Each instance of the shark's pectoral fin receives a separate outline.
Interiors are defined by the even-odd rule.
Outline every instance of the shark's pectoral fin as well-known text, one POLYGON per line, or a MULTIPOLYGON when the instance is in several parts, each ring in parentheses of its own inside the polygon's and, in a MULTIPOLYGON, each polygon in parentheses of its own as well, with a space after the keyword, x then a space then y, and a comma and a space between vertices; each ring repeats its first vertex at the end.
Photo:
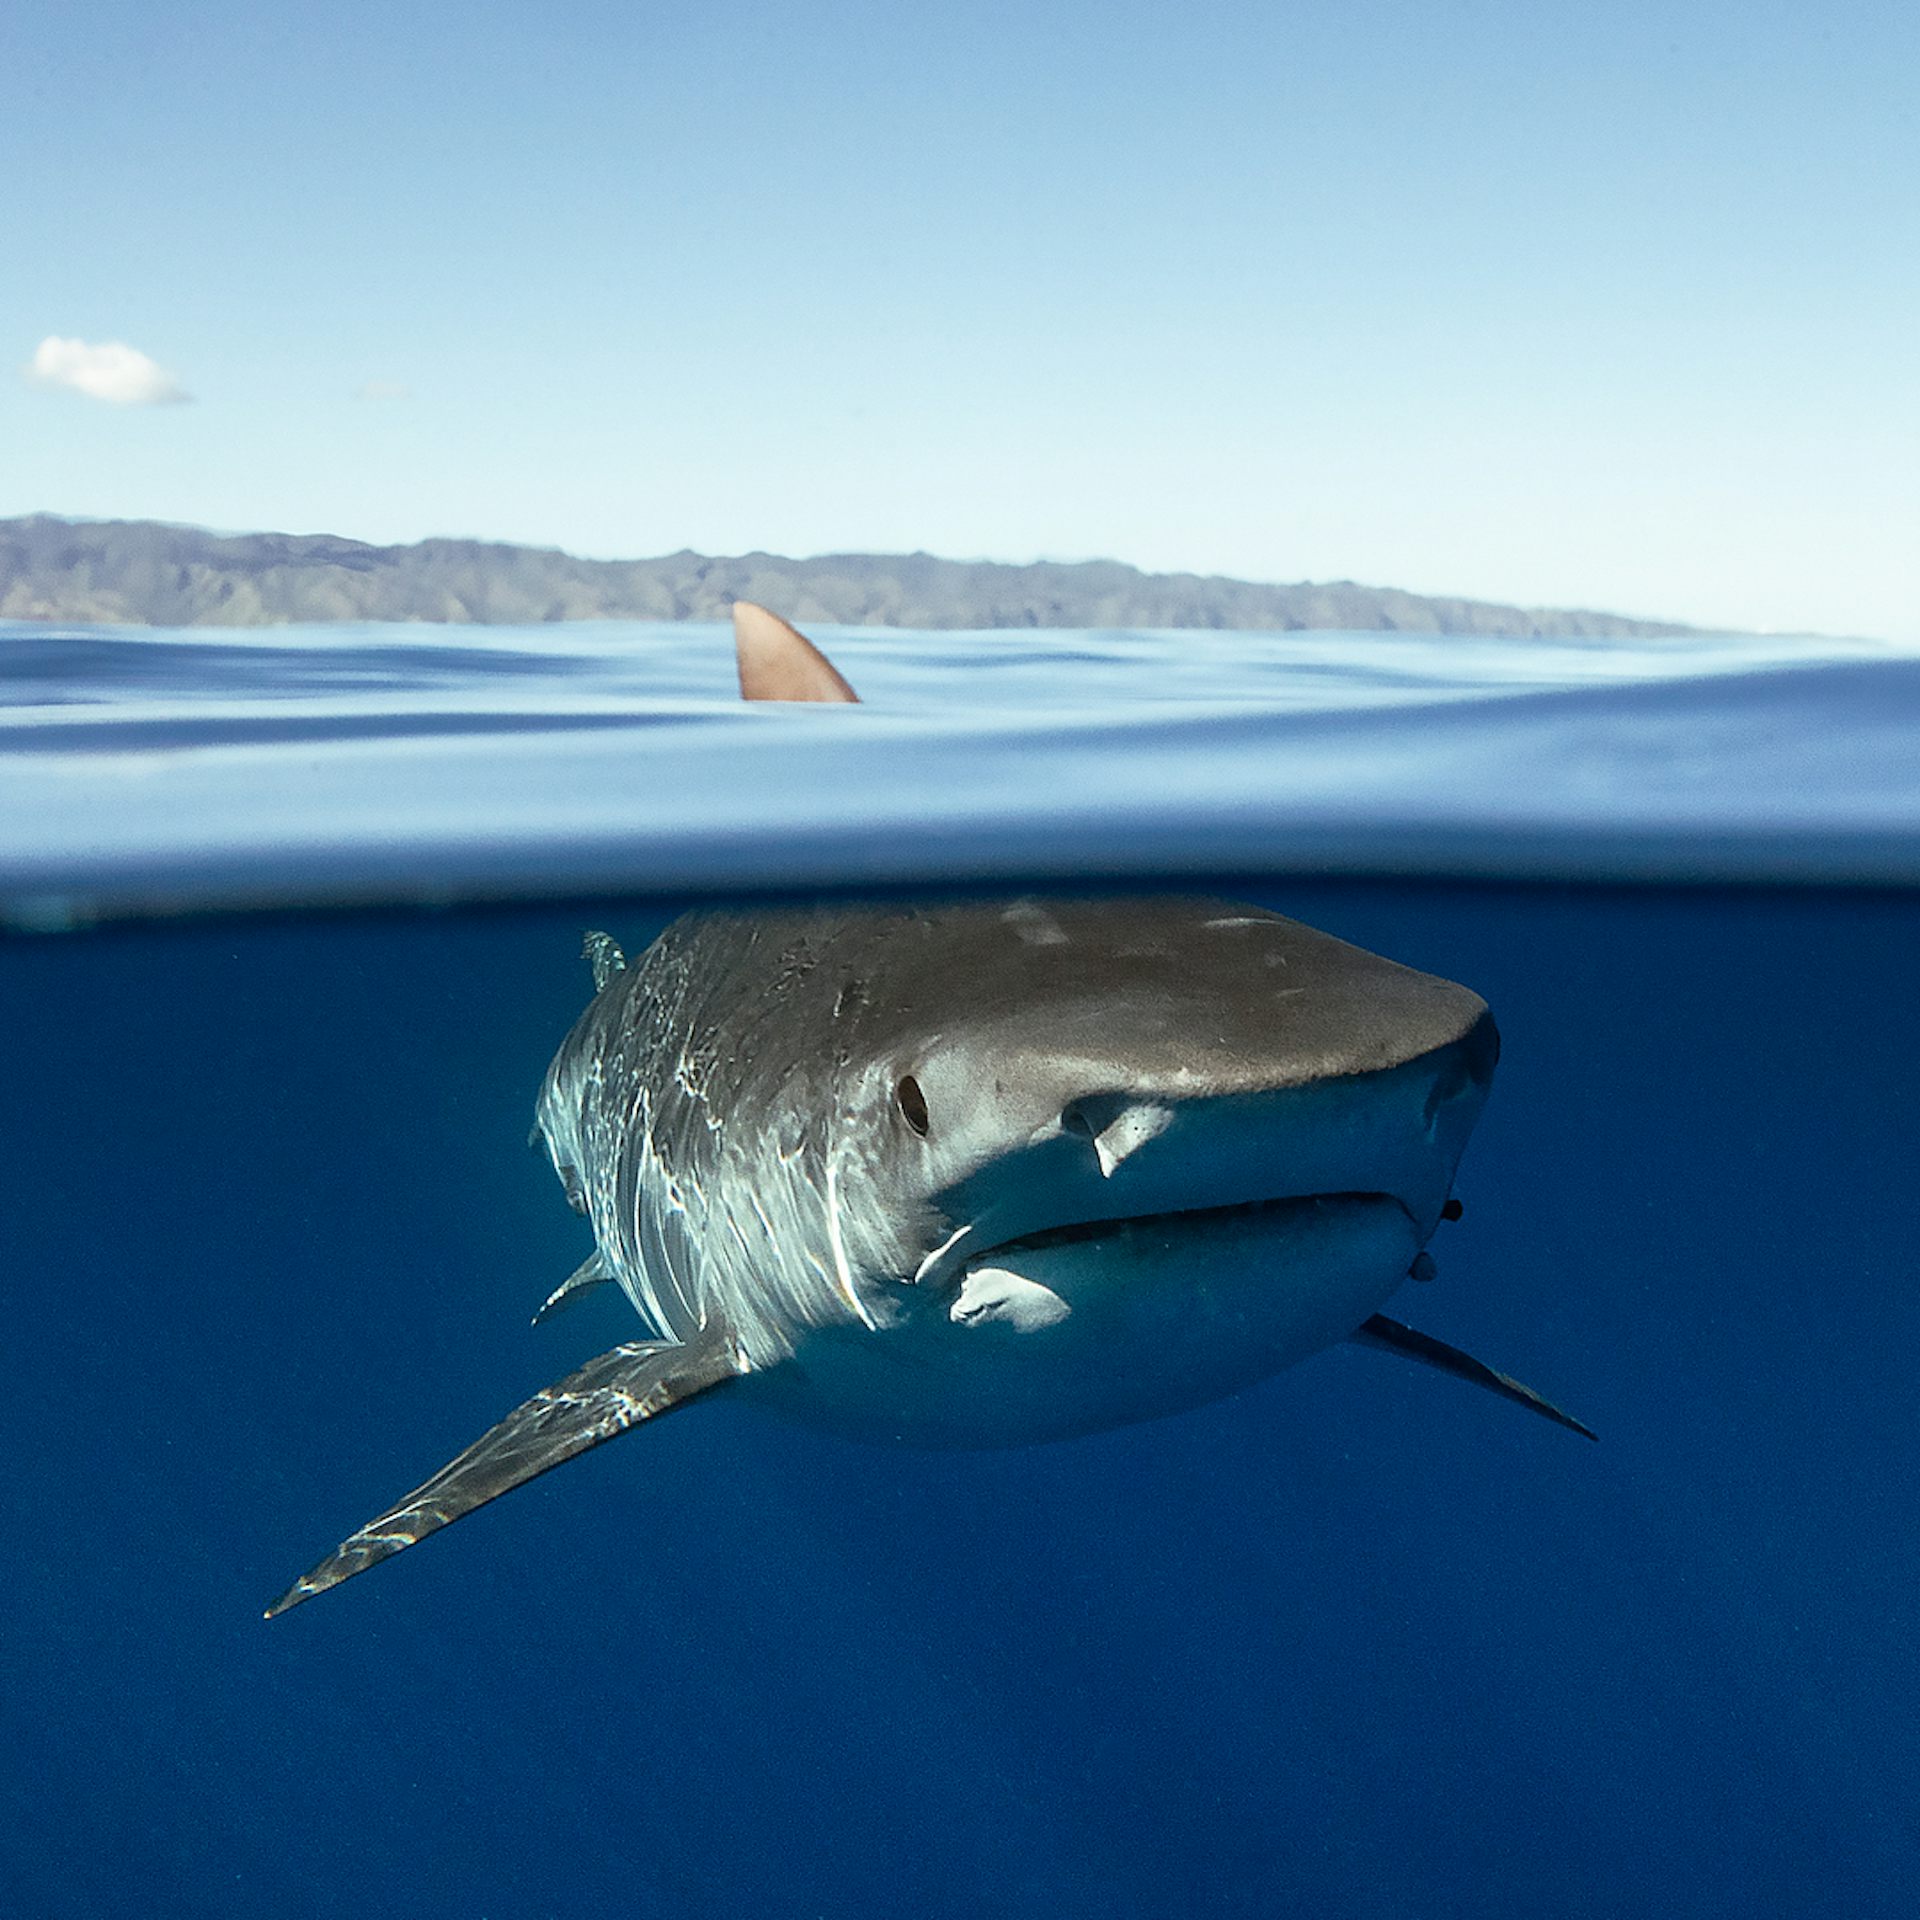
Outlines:
POLYGON ((334 1552, 298 1580, 265 1611, 269 1619, 359 1573, 511 1489, 618 1434, 746 1371, 731 1338, 711 1329, 699 1341, 684 1345, 642 1342, 619 1345, 534 1395, 399 1503, 350 1535, 334 1552))
POLYGON ((550 1294, 533 1316, 532 1324, 537 1325, 575 1303, 586 1294, 610 1282, 613 1278, 598 1250, 593 1254, 550 1294))
POLYGON ((1496 1371, 1462 1351, 1384 1315, 1375 1314, 1351 1337, 1361 1344, 1378 1346, 1488 1389, 1592 1439, 1599 1437, 1583 1424, 1516 1379, 1496 1371))

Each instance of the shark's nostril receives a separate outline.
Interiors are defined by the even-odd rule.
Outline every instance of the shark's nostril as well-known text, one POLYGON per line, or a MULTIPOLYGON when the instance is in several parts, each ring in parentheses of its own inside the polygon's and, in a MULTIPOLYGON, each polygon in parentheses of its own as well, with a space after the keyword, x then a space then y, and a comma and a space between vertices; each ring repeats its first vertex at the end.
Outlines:
POLYGON ((1490 1012, 1484 1012, 1465 1040, 1468 1070, 1474 1082, 1483 1089, 1490 1086, 1501 1053, 1501 1041, 1497 1026, 1490 1012))
POLYGON ((1473 1083, 1465 1063, 1456 1055, 1436 1077, 1429 1090, 1425 1104, 1425 1119, 1429 1133, 1434 1128, 1442 1111, 1451 1103, 1466 1093, 1473 1083))
POLYGON ((1443 1109, 1453 1102, 1473 1093, 1484 1096, 1491 1084, 1500 1051, 1500 1036, 1490 1014, 1484 1014, 1458 1044, 1449 1049, 1427 1095, 1425 1114, 1430 1131, 1443 1109))
POLYGON ((1137 1100, 1125 1095, 1097 1095, 1075 1100, 1061 1110, 1060 1129, 1091 1144, 1103 1176, 1111 1176, 1117 1166, 1136 1149, 1165 1130, 1174 1118, 1170 1109, 1157 1103, 1137 1100))
POLYGON ((1062 1108, 1059 1125, 1063 1131, 1089 1141, 1096 1141, 1111 1130, 1114 1124, 1137 1106, 1134 1097, 1122 1092, 1095 1092, 1076 1097, 1062 1108))

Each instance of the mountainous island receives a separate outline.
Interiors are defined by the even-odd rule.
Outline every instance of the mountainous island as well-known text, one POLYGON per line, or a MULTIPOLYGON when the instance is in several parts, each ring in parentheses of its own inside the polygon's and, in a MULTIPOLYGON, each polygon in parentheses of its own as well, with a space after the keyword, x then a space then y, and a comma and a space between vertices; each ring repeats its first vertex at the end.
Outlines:
POLYGON ((519 624, 585 619, 704 620, 723 618, 736 597, 761 601, 799 622, 927 628, 1132 627, 1280 630, 1369 629, 1530 637, 1647 638, 1686 635, 1688 627, 1591 611, 1524 608, 1339 582, 1268 584, 1189 574, 1149 574, 1113 561, 1022 565, 944 560, 927 554, 709 557, 688 551, 633 561, 586 560, 555 550, 445 538, 385 548, 327 535, 223 534, 151 521, 79 521, 38 515, 0 521, 0 618, 46 622, 247 627, 323 620, 519 624))

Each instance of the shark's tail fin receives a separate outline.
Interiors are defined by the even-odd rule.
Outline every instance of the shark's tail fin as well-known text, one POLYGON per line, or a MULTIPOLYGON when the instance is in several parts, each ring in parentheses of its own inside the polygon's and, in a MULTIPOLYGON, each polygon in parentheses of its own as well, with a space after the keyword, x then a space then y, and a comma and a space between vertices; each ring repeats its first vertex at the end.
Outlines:
POLYGON ((526 1481, 746 1370, 732 1341, 717 1327, 689 1345, 638 1342, 619 1345, 533 1396, 396 1505, 356 1531, 267 1608, 269 1619, 365 1570, 526 1481))
POLYGON ((745 700, 858 703, 858 695, 813 643, 783 619, 756 603, 736 600, 732 609, 741 694, 745 700))

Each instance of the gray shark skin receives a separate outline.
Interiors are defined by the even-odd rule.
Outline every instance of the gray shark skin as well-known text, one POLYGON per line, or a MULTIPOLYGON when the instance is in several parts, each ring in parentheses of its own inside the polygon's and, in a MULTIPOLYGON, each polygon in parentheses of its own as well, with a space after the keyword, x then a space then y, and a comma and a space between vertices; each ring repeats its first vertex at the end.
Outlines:
MULTIPOLYGON (((1272 913, 1214 900, 1152 899, 1003 902, 683 916, 630 967, 610 935, 587 936, 596 994, 548 1068, 535 1128, 596 1247, 534 1315, 538 1321, 601 1285, 619 1284, 653 1337, 615 1347, 534 1396, 300 1579, 267 1610, 270 1619, 594 1445, 717 1387, 865 1438, 932 1446, 1007 1446, 1095 1431, 1216 1400, 1348 1337, 1452 1373, 1584 1434, 1589 1430, 1510 1377, 1376 1311, 1407 1277, 1432 1274, 1426 1250, 1499 1056, 1498 1033, 1481 998, 1272 913)), ((767 608, 739 601, 733 618, 741 692, 749 700, 857 703, 856 692, 805 636, 767 608)))
POLYGON ((617 1347, 542 1392, 299 1580, 268 1611, 281 1613, 592 1445, 717 1387, 850 1434, 923 1446, 999 1446, 1058 1438, 1174 1412, 1229 1394, 1350 1336, 1442 1368, 1586 1432, 1527 1388, 1377 1311, 1426 1256, 1498 1058, 1498 1033, 1481 998, 1275 914, 1224 901, 1155 897, 701 912, 677 920, 630 967, 607 935, 588 938, 597 990, 545 1075, 536 1126, 571 1201, 592 1225, 595 1253, 542 1307, 543 1314, 604 1283, 623 1289, 652 1337, 617 1347))

